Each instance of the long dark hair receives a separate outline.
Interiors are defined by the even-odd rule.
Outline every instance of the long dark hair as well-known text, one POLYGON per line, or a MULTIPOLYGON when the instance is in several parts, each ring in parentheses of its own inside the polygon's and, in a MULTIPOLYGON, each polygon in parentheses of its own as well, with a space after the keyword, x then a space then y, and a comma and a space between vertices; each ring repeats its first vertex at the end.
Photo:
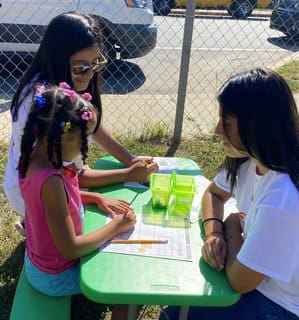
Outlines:
MULTIPOLYGON (((257 68, 249 71, 238 74, 230 78, 221 88, 218 93, 217 99, 222 109, 223 121, 223 127, 225 131, 225 117, 230 116, 237 118, 239 136, 244 149, 251 156, 260 161, 263 165, 271 170, 288 173, 295 186, 299 191, 299 119, 298 112, 294 98, 290 89, 286 82, 280 75, 273 71, 266 69, 257 68)), ((240 166, 247 158, 235 159, 227 157, 224 163, 224 165, 228 171, 228 177, 232 187, 235 182, 235 177, 238 172, 240 166)))
POLYGON ((90 121, 96 121, 96 113, 92 104, 73 91, 69 94, 67 90, 61 88, 53 87, 35 96, 27 120, 21 142, 21 153, 19 165, 20 176, 24 179, 28 167, 30 163, 30 158, 32 151, 35 142, 47 137, 47 142, 48 158, 54 168, 59 169, 63 166, 61 142, 63 134, 75 132, 81 130, 81 151, 83 163, 87 157, 88 147, 88 132, 90 121))
MULTIPOLYGON (((14 96, 12 100, 11 109, 13 121, 17 121, 18 117, 18 110, 20 105, 24 99, 30 92, 34 91, 34 86, 44 82, 57 86, 61 82, 66 82, 73 87, 69 62, 71 55, 95 44, 97 44, 102 52, 104 52, 101 29, 99 24, 90 16, 77 11, 70 11, 59 15, 52 19, 48 26, 42 39, 38 50, 35 55, 34 59, 22 78, 14 96), (26 85, 30 83, 39 74, 39 78, 24 93, 23 91, 26 85)), ((98 108, 100 118, 102 111, 100 92, 101 76, 99 73, 95 73, 86 91, 91 93, 93 97, 92 103, 98 108)))

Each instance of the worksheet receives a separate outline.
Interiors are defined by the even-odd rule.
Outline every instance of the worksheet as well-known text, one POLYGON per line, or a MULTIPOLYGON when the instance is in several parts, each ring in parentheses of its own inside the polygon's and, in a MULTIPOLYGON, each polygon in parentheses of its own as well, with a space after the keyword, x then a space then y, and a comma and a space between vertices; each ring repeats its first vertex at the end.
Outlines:
POLYGON ((154 162, 156 162, 158 164, 159 168, 158 173, 162 173, 171 174, 172 172, 177 170, 177 161, 176 157, 154 157, 154 162))
MULTIPOLYGON (((136 240, 166 240, 165 243, 113 243, 110 241, 100 247, 100 250, 106 252, 131 254, 134 255, 139 255, 171 259, 192 261, 191 251, 190 228, 183 228, 167 227, 158 225, 146 224, 142 222, 142 215, 137 213, 137 222, 133 231, 124 233, 114 238, 113 240, 121 239, 136 240)), ((187 217, 186 226, 188 226, 189 222, 187 217)), ((107 223, 111 220, 108 216, 107 223)))

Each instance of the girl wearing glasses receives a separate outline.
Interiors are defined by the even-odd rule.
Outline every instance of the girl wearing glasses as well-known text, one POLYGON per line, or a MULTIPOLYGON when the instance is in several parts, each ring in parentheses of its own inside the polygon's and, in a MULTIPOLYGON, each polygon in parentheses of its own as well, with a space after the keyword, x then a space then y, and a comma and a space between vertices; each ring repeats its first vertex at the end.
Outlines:
MULTIPOLYGON (((291 91, 284 79, 275 72, 265 69, 254 69, 231 77, 222 87, 218 93, 219 111, 219 120, 215 131, 225 149, 227 155, 222 169, 204 193, 202 204, 203 224, 205 236, 202 252, 203 258, 210 266, 218 271, 224 269, 228 280, 233 289, 243 295, 236 304, 226 307, 190 307, 188 320, 218 320, 222 319, 237 320, 267 319, 284 320, 298 320, 299 314, 299 152, 299 117, 297 107, 291 91), (232 213, 223 221, 224 204, 234 194, 236 198, 239 213, 232 213)), ((164 315, 159 319, 178 319, 178 308, 170 307, 166 310, 168 317, 164 315)))
MULTIPOLYGON (((12 120, 12 130, 8 161, 3 184, 6 195, 12 207, 19 215, 24 216, 24 204, 18 185, 18 163, 20 155, 20 146, 23 130, 37 86, 50 84, 57 85, 61 82, 67 82, 76 92, 89 91, 92 96, 91 102, 97 110, 98 116, 98 123, 92 135, 93 140, 111 154, 117 158, 128 167, 124 169, 103 171, 85 168, 80 164, 75 164, 79 170, 79 179, 80 187, 96 187, 128 181, 148 182, 150 172, 157 172, 157 165, 149 159, 149 163, 145 166, 143 161, 134 159, 130 154, 101 124, 102 109, 100 92, 101 78, 101 71, 107 62, 104 52, 101 30, 96 21, 89 16, 79 12, 69 12, 58 15, 49 24, 33 61, 23 76, 12 100, 11 108, 12 120)), ((112 214, 114 210, 122 210, 120 203, 110 202, 106 199, 101 205, 102 209, 112 214)), ((22 231, 22 225, 18 224, 15 226, 22 231)))

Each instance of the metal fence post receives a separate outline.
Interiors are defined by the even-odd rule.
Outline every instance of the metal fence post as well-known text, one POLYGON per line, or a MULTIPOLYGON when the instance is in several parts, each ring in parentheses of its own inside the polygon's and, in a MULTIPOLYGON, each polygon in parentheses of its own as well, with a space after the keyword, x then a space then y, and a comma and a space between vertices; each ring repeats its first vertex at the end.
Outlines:
POLYGON ((189 69, 190 57, 192 42, 192 38, 194 22, 195 10, 196 4, 196 0, 188 0, 187 2, 185 22, 184 29, 184 34, 182 52, 181 59, 179 80, 177 102, 176 109, 175 124, 173 140, 173 144, 177 144, 181 141, 181 136, 183 123, 184 111, 186 94, 188 77, 189 69))

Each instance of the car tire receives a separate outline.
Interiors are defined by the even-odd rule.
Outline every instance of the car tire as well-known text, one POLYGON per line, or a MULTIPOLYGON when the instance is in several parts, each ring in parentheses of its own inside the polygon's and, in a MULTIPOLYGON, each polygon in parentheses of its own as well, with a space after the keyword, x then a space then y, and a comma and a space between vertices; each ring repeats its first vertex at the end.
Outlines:
POLYGON ((168 15, 171 11, 171 9, 175 7, 174 1, 172 0, 153 0, 153 5, 154 13, 157 13, 155 14, 164 16, 168 15))
POLYGON ((232 0, 231 4, 228 8, 228 13, 235 19, 244 19, 250 16, 253 10, 257 5, 257 0, 232 0))

